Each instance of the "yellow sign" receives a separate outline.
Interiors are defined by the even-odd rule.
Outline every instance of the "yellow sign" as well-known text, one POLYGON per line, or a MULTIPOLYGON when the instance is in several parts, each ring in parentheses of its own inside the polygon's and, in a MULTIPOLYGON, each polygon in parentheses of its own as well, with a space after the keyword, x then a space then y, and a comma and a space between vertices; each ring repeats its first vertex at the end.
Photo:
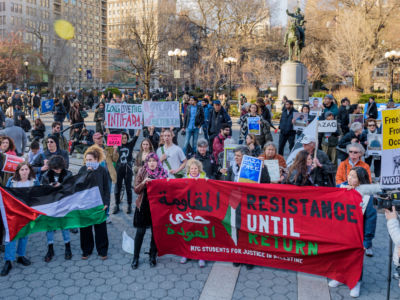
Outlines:
POLYGON ((75 34, 75 30, 73 25, 69 22, 65 20, 60 19, 60 20, 55 21, 54 25, 54 29, 57 35, 61 38, 67 40, 74 38, 75 34))
POLYGON ((400 109, 396 109, 392 110, 382 110, 382 130, 383 146, 383 150, 397 149, 400 148, 400 109))

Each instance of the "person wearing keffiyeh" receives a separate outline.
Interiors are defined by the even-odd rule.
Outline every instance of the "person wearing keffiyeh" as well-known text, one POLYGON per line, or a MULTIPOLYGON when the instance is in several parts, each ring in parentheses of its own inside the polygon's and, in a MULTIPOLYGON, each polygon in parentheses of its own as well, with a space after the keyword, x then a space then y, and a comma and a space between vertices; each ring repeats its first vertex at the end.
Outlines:
POLYGON ((147 192, 146 183, 154 179, 164 179, 168 177, 167 171, 163 168, 162 164, 157 155, 154 152, 147 155, 144 165, 139 170, 135 178, 134 186, 134 190, 137 195, 136 206, 134 217, 133 224, 136 229, 135 243, 134 248, 134 257, 131 265, 132 269, 137 269, 139 262, 139 255, 145 233, 147 228, 151 227, 152 234, 150 246, 150 257, 149 262, 151 267, 155 267, 156 263, 157 250, 153 235, 150 208, 147 192))

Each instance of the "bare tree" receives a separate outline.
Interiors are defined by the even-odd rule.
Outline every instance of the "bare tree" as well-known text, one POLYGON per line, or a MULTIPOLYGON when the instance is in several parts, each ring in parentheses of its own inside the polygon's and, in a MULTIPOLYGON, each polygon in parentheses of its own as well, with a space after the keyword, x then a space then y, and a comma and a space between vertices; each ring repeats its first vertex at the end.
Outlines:
POLYGON ((13 33, 8 36, 4 38, 0 39, 0 87, 7 83, 16 83, 19 77, 22 73, 23 57, 26 52, 26 47, 21 40, 20 35, 16 33, 13 33))

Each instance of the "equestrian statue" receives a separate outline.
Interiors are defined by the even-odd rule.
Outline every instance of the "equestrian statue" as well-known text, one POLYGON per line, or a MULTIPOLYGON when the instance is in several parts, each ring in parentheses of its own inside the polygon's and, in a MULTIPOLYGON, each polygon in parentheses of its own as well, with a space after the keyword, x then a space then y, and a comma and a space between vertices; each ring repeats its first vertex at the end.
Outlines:
POLYGON ((287 9, 286 11, 287 15, 291 18, 288 29, 285 35, 284 46, 288 46, 289 50, 289 60, 293 62, 293 56, 295 56, 299 62, 301 58, 301 52, 305 45, 305 25, 306 21, 304 20, 304 16, 301 12, 300 8, 297 8, 295 12, 291 14, 287 9))

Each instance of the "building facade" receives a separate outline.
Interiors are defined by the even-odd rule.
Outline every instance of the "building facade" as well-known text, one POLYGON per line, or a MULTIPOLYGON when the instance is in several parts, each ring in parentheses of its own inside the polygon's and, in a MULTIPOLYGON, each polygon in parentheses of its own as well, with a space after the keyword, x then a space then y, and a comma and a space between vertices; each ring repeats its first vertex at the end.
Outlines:
MULTIPOLYGON (((81 69, 82 87, 93 87, 100 86, 108 65, 107 48, 107 0, 0 0, 0 36, 4 38, 12 31, 21 35, 23 41, 31 46, 32 50, 42 55, 46 61, 50 61, 49 72, 54 74, 54 87, 76 87, 79 79, 79 69, 81 69), (55 21, 60 19, 67 20, 75 27, 75 37, 67 41, 60 39, 55 33, 53 25, 55 21), (88 72, 92 76, 87 76, 88 72)), ((34 57, 28 59, 35 64, 34 57)))

